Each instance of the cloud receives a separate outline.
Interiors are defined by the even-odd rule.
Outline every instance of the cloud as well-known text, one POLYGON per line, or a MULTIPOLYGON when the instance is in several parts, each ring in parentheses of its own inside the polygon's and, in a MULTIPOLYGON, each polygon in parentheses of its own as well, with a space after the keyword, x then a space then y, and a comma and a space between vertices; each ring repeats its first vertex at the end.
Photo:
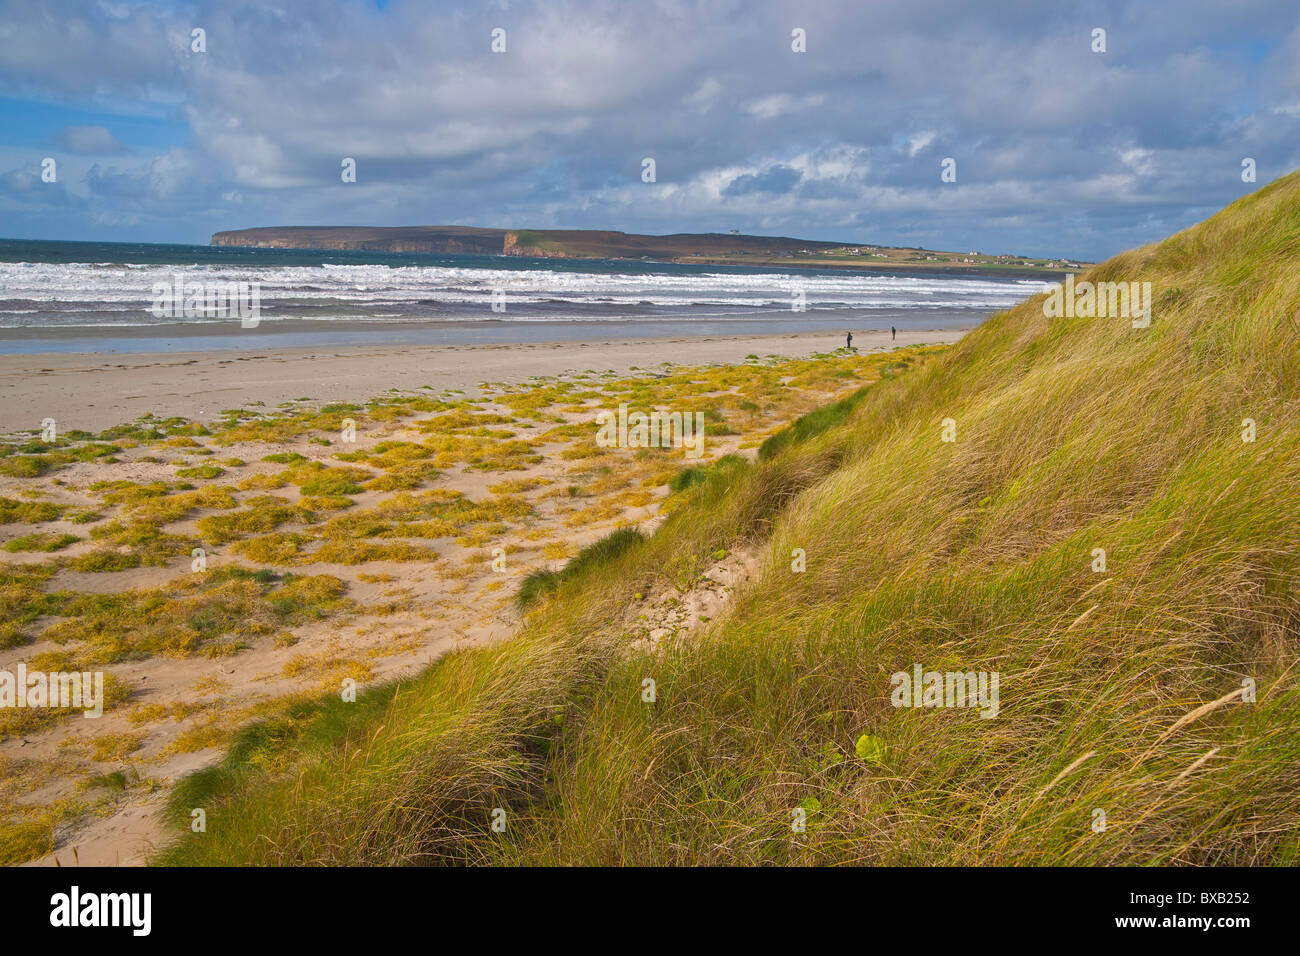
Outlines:
POLYGON ((913 158, 931 144, 937 135, 932 129, 909 136, 907 142, 907 154, 909 158, 913 158))
POLYGON ((823 94, 811 94, 798 97, 783 93, 763 97, 749 104, 745 108, 751 115, 761 120, 769 120, 800 111, 813 110, 826 100, 823 94))
POLYGON ((57 144, 67 151, 80 155, 118 155, 132 152, 129 148, 114 138, 105 127, 96 125, 65 127, 56 132, 54 139, 57 144))
POLYGON ((723 191, 723 195, 732 196, 741 196, 754 193, 788 193, 798 184, 802 177, 799 171, 790 166, 778 164, 770 167, 759 174, 747 174, 736 177, 723 191))
MULTIPOLYGON (((59 130, 65 150, 98 159, 68 184, 84 201, 86 227, 137 219, 120 237, 203 242, 216 229, 280 223, 537 225, 661 232, 737 229, 821 238, 1097 258, 1171 233, 1256 186, 1239 182, 1241 157, 1257 159, 1260 185, 1300 164, 1300 29, 1286 0, 1247 0, 1227 11, 1215 0, 1101 0, 1088 6, 1008 0, 997 17, 974 5, 922 0, 890 5, 831 0, 797 9, 776 0, 666 0, 653 4, 542 0, 497 6, 393 0, 383 9, 356 2, 102 3, 50 0, 9 9, 0 28, 0 94, 42 111, 50 103, 98 113, 106 118, 59 130), (181 130, 174 142, 130 153, 109 132, 118 116, 171 116, 181 130), (939 161, 957 159, 958 182, 941 184, 939 161), (1107 53, 1091 53, 1091 29, 1108 29, 1107 53), (641 159, 655 157, 658 183, 641 183, 641 159), (342 158, 357 159, 357 183, 340 182, 342 158), (190 52, 189 31, 206 29, 207 53, 190 52), (791 51, 790 30, 807 30, 807 53, 791 51), (507 52, 492 53, 491 30, 507 30, 507 52)), ((10 229, 44 229, 39 192, 10 191, 10 229)))

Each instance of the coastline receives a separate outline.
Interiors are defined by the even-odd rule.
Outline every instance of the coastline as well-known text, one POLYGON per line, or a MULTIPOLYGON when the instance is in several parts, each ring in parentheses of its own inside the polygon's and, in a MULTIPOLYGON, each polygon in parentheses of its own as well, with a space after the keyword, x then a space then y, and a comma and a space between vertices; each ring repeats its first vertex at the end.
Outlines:
MULTIPOLYGON (((716 335, 620 338, 615 340, 431 346, 368 345, 99 354, 65 352, 0 355, 0 400, 3 404, 0 432, 6 434, 37 429, 44 418, 54 418, 60 430, 98 431, 147 415, 210 421, 225 409, 261 402, 269 406, 300 399, 361 402, 393 389, 401 391, 458 389, 469 392, 485 382, 522 383, 534 378, 591 370, 624 373, 634 368, 653 369, 665 362, 683 365, 742 362, 748 354, 792 356, 831 351, 844 346, 843 332, 802 332, 764 335, 716 335)), ((861 353, 910 345, 952 343, 979 322, 974 321, 962 328, 899 329, 896 341, 886 331, 854 330, 854 345, 861 353)))

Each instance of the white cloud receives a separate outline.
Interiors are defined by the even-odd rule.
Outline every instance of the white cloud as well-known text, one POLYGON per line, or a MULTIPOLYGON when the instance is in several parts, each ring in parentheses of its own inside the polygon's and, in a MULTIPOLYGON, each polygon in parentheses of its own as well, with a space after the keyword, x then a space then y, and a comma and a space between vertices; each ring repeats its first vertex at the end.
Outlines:
POLYGON ((907 153, 909 157, 914 157, 932 143, 935 139, 937 134, 932 130, 927 130, 910 136, 907 141, 907 153))

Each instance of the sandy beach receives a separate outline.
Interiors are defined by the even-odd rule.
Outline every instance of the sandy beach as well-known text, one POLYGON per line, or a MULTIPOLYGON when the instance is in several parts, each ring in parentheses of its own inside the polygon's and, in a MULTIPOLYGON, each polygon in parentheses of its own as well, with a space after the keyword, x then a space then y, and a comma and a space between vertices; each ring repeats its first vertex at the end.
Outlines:
MULTIPOLYGON (((900 362, 907 364, 960 334, 934 330, 854 335, 855 352, 845 352, 841 334, 633 339, 595 343, 269 350, 121 355, 68 354, 0 357, 1 431, 24 434, 0 464, 0 537, 12 619, 0 634, 0 670, 103 671, 120 692, 99 720, 20 713, 0 725, 0 777, 13 796, 0 798, 0 831, 26 840, 8 859, 53 865, 142 863, 165 839, 157 813, 172 782, 219 759, 233 732, 290 701, 336 691, 344 678, 366 685, 412 674, 449 650, 512 635, 521 621, 512 598, 530 570, 559 571, 578 550, 620 527, 655 528, 675 475, 692 462, 678 449, 600 448, 592 422, 595 411, 628 401, 653 407, 701 407, 710 424, 702 463, 733 453, 753 457, 765 436, 900 362), (57 422, 60 445, 31 444, 31 433, 48 417, 57 422), (355 438, 339 438, 343 413, 356 419, 355 438), (76 431, 114 433, 96 443, 76 431), (121 427, 152 414, 148 427, 121 427)), ((646 629, 667 634, 691 626, 739 567, 692 593, 651 595, 646 629)))
MULTIPOLYGON (((0 354, 0 433, 38 429, 45 418, 54 418, 60 430, 98 431, 145 415, 210 420, 224 410, 263 401, 268 406, 291 400, 358 401, 395 389, 472 389, 485 382, 516 384, 535 378, 588 370, 626 372, 633 368, 652 369, 664 362, 685 365, 740 362, 749 354, 787 357, 830 351, 845 345, 842 333, 802 333, 765 336, 647 338, 616 341, 462 346, 263 349, 100 355, 76 354, 0 354)), ((888 332, 854 332, 854 346, 863 352, 894 346, 949 343, 961 338, 964 329, 900 330, 893 342, 888 332)))

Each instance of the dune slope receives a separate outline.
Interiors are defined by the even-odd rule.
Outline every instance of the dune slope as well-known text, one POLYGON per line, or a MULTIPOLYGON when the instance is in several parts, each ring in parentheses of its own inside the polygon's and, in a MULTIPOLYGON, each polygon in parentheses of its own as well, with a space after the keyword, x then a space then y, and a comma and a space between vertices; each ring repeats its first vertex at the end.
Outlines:
POLYGON ((179 787, 176 811, 207 807, 208 833, 182 835, 166 863, 499 863, 1294 864, 1300 803, 1300 584, 1300 174, 1291 174, 1169 240, 1120 255, 1078 278, 1152 283, 1154 312, 1147 329, 1122 318, 1045 318, 1041 296, 993 318, 949 350, 874 384, 770 444, 758 463, 726 459, 685 489, 658 533, 572 575, 536 604, 520 636, 502 645, 448 656, 419 679, 273 732, 247 736, 222 767, 179 787), (676 640, 644 641, 646 607, 669 585, 684 589, 729 552, 754 551, 758 566, 724 613, 676 640), (892 673, 923 671, 997 673, 1000 699, 995 717, 969 707, 894 707, 892 673))

